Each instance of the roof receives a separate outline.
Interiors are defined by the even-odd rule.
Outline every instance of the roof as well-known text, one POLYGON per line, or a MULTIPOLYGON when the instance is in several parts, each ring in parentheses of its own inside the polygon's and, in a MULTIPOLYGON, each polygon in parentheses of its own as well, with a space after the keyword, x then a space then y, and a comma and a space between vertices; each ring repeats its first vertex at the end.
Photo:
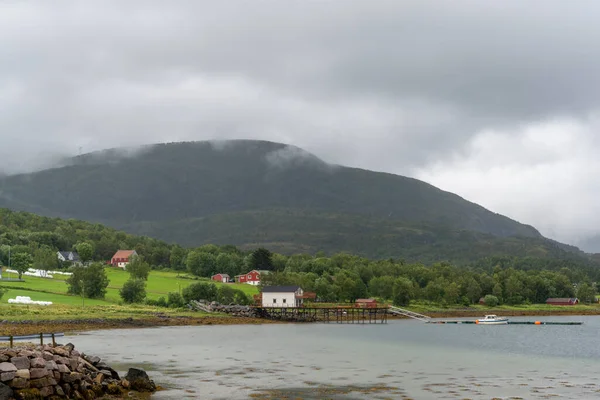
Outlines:
POLYGON ((69 259, 69 255, 73 254, 72 255, 73 257, 73 261, 79 261, 80 259, 80 258, 77 252, 65 251, 59 251, 58 253, 62 255, 63 258, 68 259, 69 259))
POLYGON ((118 250, 113 256, 113 258, 128 258, 134 254, 136 254, 135 250, 118 250))
POLYGON ((218 273, 211 276, 214 276, 212 277, 219 275, 221 275, 223 277, 229 277, 229 275, 224 273, 218 273))
POLYGON ((262 288, 262 293, 273 293, 278 292, 276 293, 283 292, 296 292, 301 287, 297 286, 267 286, 262 288))
POLYGON ((357 298, 356 303, 365 303, 376 302, 376 300, 374 299, 358 299, 357 298))

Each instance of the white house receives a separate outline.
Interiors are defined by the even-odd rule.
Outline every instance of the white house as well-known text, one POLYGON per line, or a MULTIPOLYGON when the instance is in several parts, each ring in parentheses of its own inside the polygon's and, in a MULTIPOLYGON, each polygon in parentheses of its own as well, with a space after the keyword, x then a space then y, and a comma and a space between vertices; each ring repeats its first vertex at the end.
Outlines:
POLYGON ((58 251, 57 254, 57 258, 62 262, 67 262, 78 263, 80 262, 80 258, 78 254, 78 253, 70 251, 58 251))
POLYGON ((267 286, 262 288, 262 307, 300 307, 303 303, 303 290, 298 286, 267 286))

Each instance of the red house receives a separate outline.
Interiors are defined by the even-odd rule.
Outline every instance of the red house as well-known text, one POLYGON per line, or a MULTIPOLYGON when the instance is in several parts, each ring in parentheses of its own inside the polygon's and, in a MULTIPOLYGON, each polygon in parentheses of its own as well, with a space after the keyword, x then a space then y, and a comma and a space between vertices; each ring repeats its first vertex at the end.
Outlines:
POLYGON ((575 305, 579 303, 579 300, 576 298, 549 298, 546 300, 546 304, 553 305, 564 305, 568 306, 571 305, 575 305))
POLYGON ((237 275, 234 280, 238 283, 245 283, 253 285, 259 285, 260 283, 260 277, 261 273, 264 274, 268 273, 268 271, 262 271, 254 270, 242 275, 237 275))
POLYGON ((230 278, 228 274, 219 273, 212 276, 211 275, 211 280, 219 282, 228 283, 230 278))
POLYGON ((112 266, 118 267, 125 268, 128 263, 129 263, 132 256, 136 256, 137 254, 135 250, 118 250, 113 256, 110 262, 112 266))

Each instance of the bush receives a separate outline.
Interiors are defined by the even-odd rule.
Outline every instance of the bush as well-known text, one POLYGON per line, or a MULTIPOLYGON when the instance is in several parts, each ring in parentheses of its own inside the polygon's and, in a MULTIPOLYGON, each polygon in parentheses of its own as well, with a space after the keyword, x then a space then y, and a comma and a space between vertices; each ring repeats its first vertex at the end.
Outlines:
POLYGON ((162 296, 156 301, 156 305, 160 307, 168 307, 168 304, 164 296, 162 296))
POLYGON ((247 305, 251 304, 251 300, 250 299, 243 291, 236 289, 235 288, 234 293, 233 302, 238 305, 247 305))
POLYGON ((216 285, 213 283, 208 283, 199 282, 190 285, 183 289, 183 298, 186 304, 193 300, 200 301, 198 300, 214 301, 218 300, 218 291, 216 285))
POLYGON ((484 304, 490 307, 494 307, 498 305, 499 304, 499 300, 496 296, 492 295, 486 295, 484 298, 484 304))
POLYGON ((145 299, 146 295, 145 281, 141 279, 129 279, 123 286, 120 291, 120 295, 124 302, 129 304, 134 303, 141 303, 145 299))
POLYGON ((79 266, 73 267, 71 276, 66 281, 68 288, 68 293, 76 295, 81 295, 83 291, 85 297, 90 298, 104 298, 109 281, 104 266, 100 263, 94 263, 87 267, 79 266))
POLYGON ((173 308, 180 308, 184 306, 185 305, 184 300, 180 293, 176 292, 171 292, 169 293, 168 294, 167 301, 168 307, 173 308))

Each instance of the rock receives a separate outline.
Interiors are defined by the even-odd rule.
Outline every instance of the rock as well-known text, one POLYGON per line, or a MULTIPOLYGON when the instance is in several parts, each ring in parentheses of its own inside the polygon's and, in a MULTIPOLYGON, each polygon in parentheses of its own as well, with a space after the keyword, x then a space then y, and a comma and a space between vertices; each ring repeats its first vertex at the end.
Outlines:
POLYGON ((58 370, 58 365, 52 360, 48 361, 46 361, 45 366, 46 369, 51 370, 58 370))
POLYGON ((70 353, 71 352, 73 351, 75 347, 72 343, 69 343, 65 345, 64 344, 63 348, 70 353))
POLYGON ((13 372, 6 372, 0 373, 0 381, 2 382, 6 382, 12 380, 16 375, 16 371, 11 371, 13 372))
POLYGON ((39 358, 33 358, 30 362, 30 367, 33 368, 45 368, 45 364, 46 362, 43 358, 39 358))
POLYGON ((102 373, 98 373, 95 378, 94 381, 95 383, 100 384, 104 381, 105 375, 102 373))
POLYGON ((8 349, 10 350, 5 350, 3 353, 10 358, 16 357, 17 355, 16 351, 12 350, 14 349, 8 349))
POLYGON ((48 361, 53 360, 54 354, 51 353, 47 351, 44 351, 42 354, 42 358, 46 361, 48 361))
POLYGON ((72 358, 73 357, 79 358, 81 355, 81 353, 79 351, 75 350, 73 350, 73 352, 72 350, 70 354, 72 358))
POLYGON ((21 377, 16 377, 8 384, 14 389, 22 389, 29 388, 30 383, 29 379, 19 378, 21 377))
POLYGON ((66 397, 63 388, 60 386, 56 386, 55 388, 55 392, 57 396, 62 397, 66 397))
POLYGON ((71 393, 72 389, 71 385, 67 383, 63 383, 61 386, 63 390, 63 391, 67 397, 69 397, 71 393))
POLYGON ((69 374, 65 374, 63 377, 63 381, 67 383, 71 383, 80 382, 82 378, 82 374, 77 372, 72 372, 69 374))
POLYGON ((16 377, 25 379, 29 380, 30 378, 30 370, 28 369, 19 369, 16 373, 16 377))
POLYGON ((2 383, 0 383, 0 400, 9 400, 13 398, 14 394, 12 389, 8 386, 2 383))
POLYGON ((17 367, 11 363, 7 362, 3 362, 1 363, 0 364, 0 373, 9 372, 15 372, 17 371, 17 367))
POLYGON ((48 376, 49 373, 47 369, 45 368, 34 368, 30 369, 30 379, 36 379, 48 376))
POLYGON ((58 371, 52 371, 52 374, 57 381, 60 381, 61 377, 61 373, 58 371))
POLYGON ((66 358, 70 357, 70 351, 63 347, 57 347, 55 348, 54 349, 54 354, 62 357, 66 357, 66 358))
POLYGON ((53 386, 46 386, 40 389, 40 395, 45 398, 48 397, 49 397, 54 394, 54 390, 53 386))
POLYGON ((85 358, 88 362, 95 366, 101 361, 101 358, 96 356, 90 356, 85 358))
POLYGON ((16 392, 17 398, 21 400, 37 400, 42 398, 40 393, 38 389, 32 388, 27 388, 25 389, 21 389, 17 391, 16 392))
POLYGON ((127 373, 125 377, 126 380, 129 381, 131 389, 141 392, 156 392, 156 387, 153 381, 149 378, 147 374, 144 370, 136 368, 130 368, 127 373))
POLYGON ((29 369, 30 367, 30 363, 29 358, 22 356, 18 357, 15 357, 11 359, 11 363, 15 365, 16 368, 20 370, 23 369, 29 369))
POLYGON ((33 357, 34 353, 32 351, 26 350, 22 350, 19 352, 19 356, 24 357, 33 357))
POLYGON ((58 364, 57 367, 59 372, 62 373, 67 373, 67 374, 71 372, 69 368, 66 365, 62 364, 58 364))
POLYGON ((78 362, 77 359, 70 358, 69 361, 69 368, 73 371, 75 371, 76 370, 78 366, 78 362))
POLYGON ((41 377, 43 378, 35 379, 31 379, 29 383, 30 383, 30 387, 35 388, 41 388, 49 385, 48 379, 45 377, 41 377))
POLYGON ((3 362, 8 362, 10 358, 7 356, 3 354, 0 354, 0 363, 3 362))
POLYGON ((85 359, 80 357, 78 360, 80 364, 83 364, 83 367, 95 372, 96 372, 100 371, 85 359))

